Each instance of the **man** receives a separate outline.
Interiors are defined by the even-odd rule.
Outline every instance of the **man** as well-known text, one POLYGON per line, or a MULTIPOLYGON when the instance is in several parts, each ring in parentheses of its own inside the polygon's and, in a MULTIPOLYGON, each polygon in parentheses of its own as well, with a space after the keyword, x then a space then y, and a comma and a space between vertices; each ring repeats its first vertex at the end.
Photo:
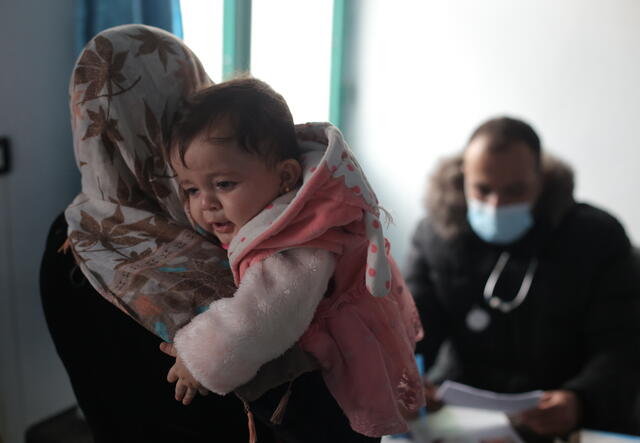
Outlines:
POLYGON ((489 120, 474 131, 462 156, 444 163, 432 178, 427 200, 428 217, 421 221, 414 235, 406 281, 414 294, 425 330, 425 338, 417 347, 432 366, 444 340, 451 341, 451 353, 445 377, 480 388, 511 393, 540 389, 545 391, 538 406, 513 418, 524 430, 546 436, 562 436, 579 427, 633 433, 632 407, 637 394, 640 363, 640 282, 630 243, 619 221, 602 210, 573 201, 573 174, 566 165, 542 154, 539 137, 528 124, 510 117, 489 120))

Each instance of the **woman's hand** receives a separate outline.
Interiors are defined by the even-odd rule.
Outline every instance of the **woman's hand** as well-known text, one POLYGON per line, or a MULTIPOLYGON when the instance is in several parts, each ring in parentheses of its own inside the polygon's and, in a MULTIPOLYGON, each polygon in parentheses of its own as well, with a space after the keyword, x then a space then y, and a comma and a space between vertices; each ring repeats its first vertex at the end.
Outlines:
POLYGON ((171 383, 177 382, 175 389, 175 399, 186 405, 190 404, 196 394, 206 395, 210 392, 200 384, 192 375, 177 354, 175 347, 171 344, 162 342, 160 346, 161 351, 171 356, 176 357, 176 361, 169 371, 167 377, 167 381, 171 383))
POLYGON ((554 391, 548 391, 544 393, 537 407, 523 412, 514 418, 515 424, 525 426, 535 432, 542 435, 559 436, 567 435, 577 427, 581 416, 581 406, 580 401, 574 392, 565 390, 558 390, 554 391))

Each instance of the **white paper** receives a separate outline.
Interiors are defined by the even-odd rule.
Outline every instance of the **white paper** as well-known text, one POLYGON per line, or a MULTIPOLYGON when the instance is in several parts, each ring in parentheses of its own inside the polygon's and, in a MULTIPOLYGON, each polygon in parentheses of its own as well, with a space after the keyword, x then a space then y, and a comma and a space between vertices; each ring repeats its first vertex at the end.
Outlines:
POLYGON ((414 438, 400 437, 384 437, 381 443, 430 443, 436 441, 442 443, 480 443, 490 440, 498 440, 511 443, 523 443, 512 427, 506 415, 500 412, 452 406, 447 405, 437 412, 429 413, 410 426, 414 438))
POLYGON ((581 430, 579 439, 580 443, 625 443, 640 442, 640 437, 628 435, 597 431, 589 430, 581 430))
POLYGON ((515 394, 501 394, 490 391, 483 390, 459 383, 450 381, 445 381, 440 387, 437 392, 437 397, 443 401, 447 405, 481 409, 503 412, 507 414, 512 414, 536 407, 538 404, 543 392, 539 390, 515 394))

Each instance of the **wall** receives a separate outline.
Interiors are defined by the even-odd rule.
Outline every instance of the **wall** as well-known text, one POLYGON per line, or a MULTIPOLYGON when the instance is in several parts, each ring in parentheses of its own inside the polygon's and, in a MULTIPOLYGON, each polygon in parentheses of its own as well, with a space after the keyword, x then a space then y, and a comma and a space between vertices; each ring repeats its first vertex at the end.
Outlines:
POLYGON ((473 128, 486 118, 499 114, 509 114, 526 119, 538 130, 547 149, 569 162, 577 173, 577 197, 605 208, 619 217, 636 243, 640 243, 640 207, 636 203, 640 180, 637 169, 640 164, 640 123, 640 61, 637 50, 640 39, 640 2, 633 0, 518 0, 458 0, 452 1, 386 0, 359 0, 358 42, 361 53, 355 55, 357 87, 352 115, 351 140, 381 197, 381 201, 394 214, 395 224, 389 229, 394 253, 403 264, 411 232, 423 211, 421 202, 427 174, 432 171, 439 157, 459 152, 473 128))
POLYGON ((24 430, 27 426, 74 403, 67 377, 56 355, 45 324, 39 300, 38 270, 48 228, 55 215, 63 209, 77 191, 79 180, 73 159, 68 112, 67 84, 74 61, 73 38, 73 0, 42 1, 38 0, 0 1, 0 135, 11 137, 13 152, 13 171, 0 177, 0 432, 7 443, 22 442, 24 430))

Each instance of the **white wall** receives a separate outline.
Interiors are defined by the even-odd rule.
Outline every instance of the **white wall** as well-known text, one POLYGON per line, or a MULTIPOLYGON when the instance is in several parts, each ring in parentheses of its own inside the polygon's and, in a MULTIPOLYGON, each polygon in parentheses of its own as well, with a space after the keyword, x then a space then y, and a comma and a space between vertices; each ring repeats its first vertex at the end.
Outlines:
POLYGON ((11 137, 13 152, 13 169, 9 174, 0 176, 0 435, 9 443, 23 442, 24 428, 74 403, 67 377, 55 353, 45 324, 39 299, 38 278, 39 265, 48 228, 55 215, 63 209, 77 190, 79 179, 74 165, 68 113, 67 84, 74 63, 73 40, 73 0, 42 1, 38 0, 1 1, 0 6, 0 135, 11 137))
POLYGON ((473 128, 486 118, 499 114, 509 114, 526 119, 538 130, 547 149, 571 163, 577 174, 577 197, 605 208, 619 217, 636 243, 640 243, 640 206, 637 201, 640 190, 640 76, 640 2, 636 0, 429 0, 361 0, 357 37, 361 51, 356 57, 357 85, 351 140, 385 205, 395 216, 396 224, 390 228, 393 251, 400 263, 404 261, 411 232, 423 212, 421 203, 426 177, 441 156, 455 153, 462 147, 473 128))
POLYGON ((332 28, 333 0, 314 0, 310 1, 290 0, 252 0, 251 61, 251 71, 253 75, 265 81, 286 98, 296 124, 317 121, 327 121, 329 117, 330 78, 331 70, 332 28))

